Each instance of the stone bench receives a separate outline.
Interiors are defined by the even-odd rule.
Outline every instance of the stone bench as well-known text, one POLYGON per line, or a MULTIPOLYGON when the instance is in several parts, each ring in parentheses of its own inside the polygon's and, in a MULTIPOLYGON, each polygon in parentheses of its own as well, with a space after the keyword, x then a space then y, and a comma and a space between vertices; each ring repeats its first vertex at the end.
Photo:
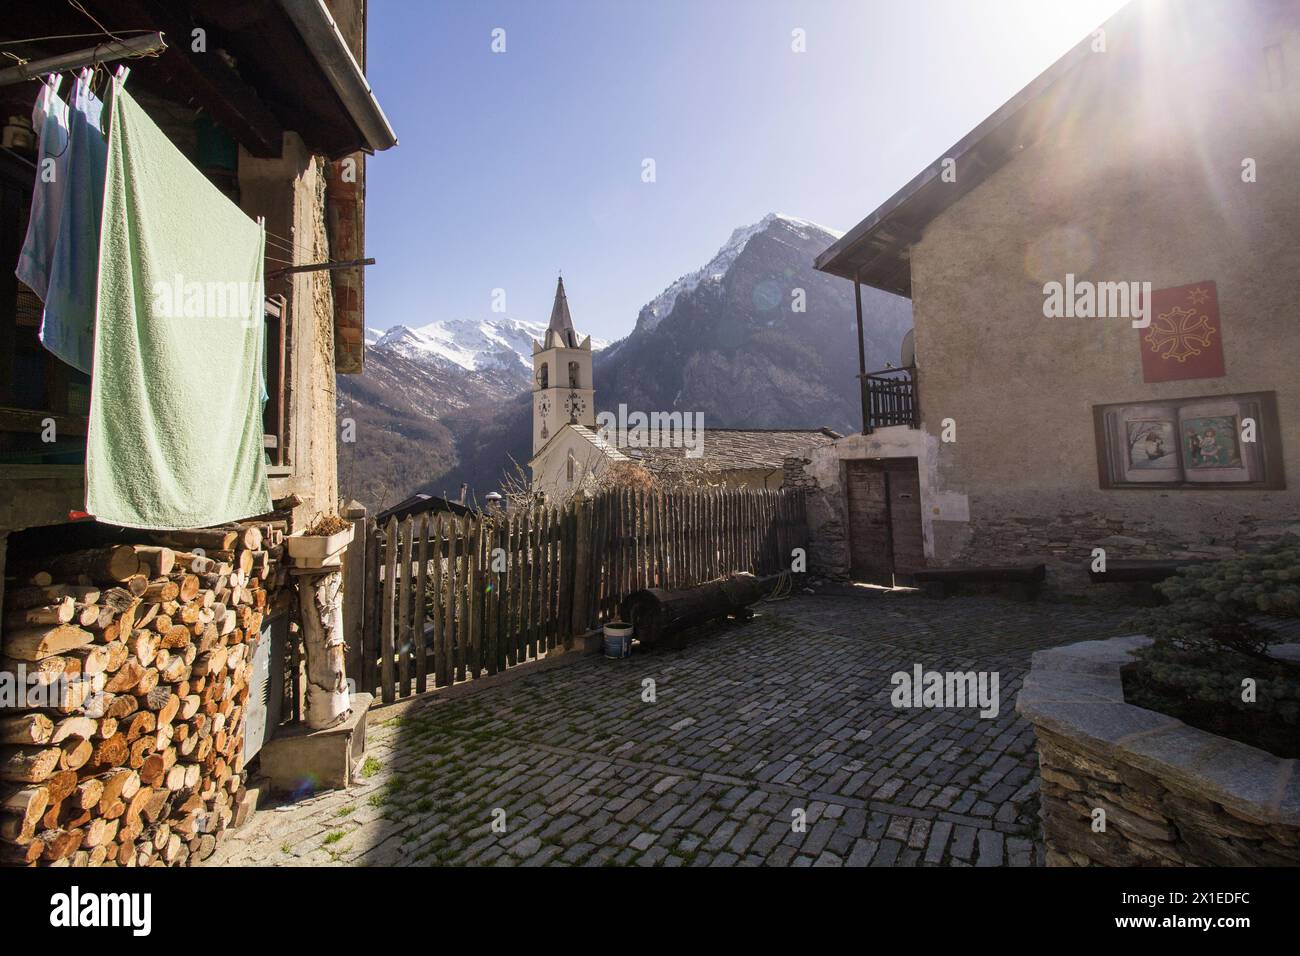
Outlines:
POLYGON ((1088 562, 1088 576, 1093 584, 1122 585, 1125 589, 1126 599, 1140 605, 1157 605, 1165 603, 1165 599, 1154 589, 1154 585, 1174 575, 1181 568, 1206 563, 1205 559, 1121 559, 1106 561, 1106 571, 1095 571, 1088 562))
POLYGON ((912 578, 927 596, 943 598, 959 592, 965 586, 975 585, 980 588, 991 587, 1003 591, 1014 599, 1031 601, 1036 598, 1046 575, 1045 564, 1000 566, 964 566, 918 570, 912 573, 912 578))

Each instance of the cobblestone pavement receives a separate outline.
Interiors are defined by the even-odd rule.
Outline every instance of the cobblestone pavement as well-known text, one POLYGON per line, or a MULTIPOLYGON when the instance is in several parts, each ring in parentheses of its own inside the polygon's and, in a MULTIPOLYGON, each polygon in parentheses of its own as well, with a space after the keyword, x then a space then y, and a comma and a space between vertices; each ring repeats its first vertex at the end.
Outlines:
POLYGON ((363 784, 258 812, 241 830, 228 834, 208 864, 530 865, 551 864, 874 866, 909 865, 1038 865, 1042 860, 1033 733, 1013 707, 1033 649, 1124 634, 1125 610, 971 597, 936 601, 895 595, 807 596, 760 606, 760 616, 746 625, 724 624, 695 635, 683 650, 640 654, 621 662, 592 656, 471 695, 373 711, 363 784), (982 720, 975 709, 894 709, 890 675, 917 665, 937 671, 997 671, 1000 679, 1000 713, 982 720), (654 681, 654 702, 643 702, 646 680, 654 681))

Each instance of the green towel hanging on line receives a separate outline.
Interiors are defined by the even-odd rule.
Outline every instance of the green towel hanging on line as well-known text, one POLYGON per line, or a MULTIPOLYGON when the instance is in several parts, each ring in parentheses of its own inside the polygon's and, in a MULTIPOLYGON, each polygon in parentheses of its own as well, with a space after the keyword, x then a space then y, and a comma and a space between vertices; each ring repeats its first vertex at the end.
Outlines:
POLYGON ((109 105, 110 129, 99 264, 91 406, 87 450, 87 511, 103 522, 130 527, 162 529, 205 527, 271 511, 263 446, 262 407, 264 230, 231 202, 180 153, 115 79, 109 105))

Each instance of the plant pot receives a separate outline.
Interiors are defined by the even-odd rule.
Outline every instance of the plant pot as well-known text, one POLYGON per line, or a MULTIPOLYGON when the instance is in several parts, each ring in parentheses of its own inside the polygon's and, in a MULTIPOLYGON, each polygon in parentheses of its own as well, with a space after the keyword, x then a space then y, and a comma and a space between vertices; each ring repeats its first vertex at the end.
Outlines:
POLYGON ((631 653, 634 627, 629 623, 614 621, 604 625, 603 631, 604 639, 604 653, 607 658, 618 659, 629 657, 631 653))
POLYGON ((285 545, 290 556, 300 564, 319 564, 343 551, 353 539, 354 529, 350 527, 345 530, 328 536, 309 536, 302 532, 297 532, 285 538, 285 545))

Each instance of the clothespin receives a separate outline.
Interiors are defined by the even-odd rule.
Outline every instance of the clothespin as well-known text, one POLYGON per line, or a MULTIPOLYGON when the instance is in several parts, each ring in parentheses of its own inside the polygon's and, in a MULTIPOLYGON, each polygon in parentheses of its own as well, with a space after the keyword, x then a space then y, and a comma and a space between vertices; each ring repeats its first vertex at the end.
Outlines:
POLYGON ((130 68, 124 65, 120 65, 117 69, 115 75, 119 83, 124 86, 130 74, 130 68))

